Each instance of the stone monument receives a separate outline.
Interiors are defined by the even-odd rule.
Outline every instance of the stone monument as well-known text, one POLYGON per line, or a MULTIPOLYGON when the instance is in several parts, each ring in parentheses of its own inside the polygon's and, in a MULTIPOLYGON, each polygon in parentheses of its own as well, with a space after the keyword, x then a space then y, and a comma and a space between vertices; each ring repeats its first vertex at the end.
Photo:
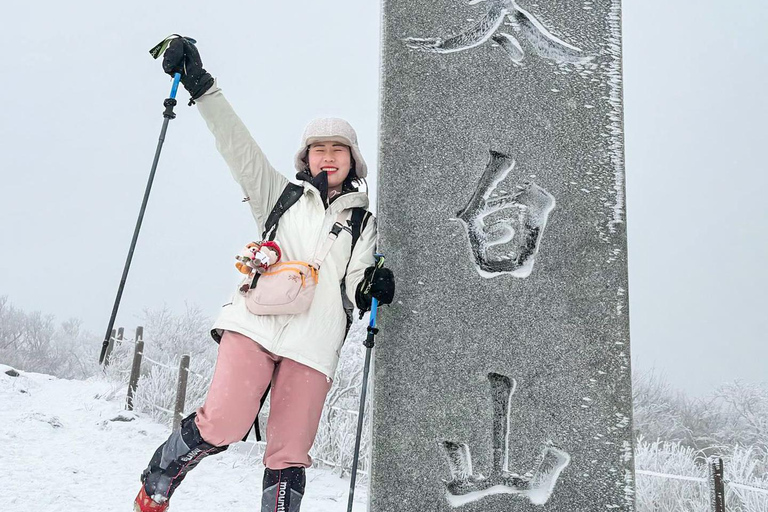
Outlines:
POLYGON ((620 0, 385 0, 383 4, 379 192, 379 247, 398 276, 396 303, 382 311, 374 367, 370 511, 375 512, 448 511, 528 511, 577 512, 634 509, 634 486, 625 214, 620 0))

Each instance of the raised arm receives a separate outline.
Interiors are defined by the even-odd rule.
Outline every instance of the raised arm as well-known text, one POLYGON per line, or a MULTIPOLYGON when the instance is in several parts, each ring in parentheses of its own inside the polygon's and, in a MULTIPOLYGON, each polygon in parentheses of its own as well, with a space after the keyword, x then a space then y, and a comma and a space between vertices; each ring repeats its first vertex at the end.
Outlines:
POLYGON ((198 109, 216 139, 216 147, 226 162, 236 182, 241 186, 244 193, 250 200, 248 201, 255 219, 262 229, 267 217, 289 180, 273 168, 262 151, 219 88, 214 84, 207 92, 196 100, 198 109))
POLYGON ((266 219, 288 181, 271 166, 263 153, 229 103, 224 97, 213 78, 203 67, 199 53, 191 38, 177 37, 170 41, 163 59, 163 68, 165 72, 172 75, 177 72, 182 74, 181 82, 192 98, 190 103, 197 102, 199 110, 216 140, 217 149, 224 158, 235 179, 240 185, 249 202, 254 217, 262 229, 266 219))

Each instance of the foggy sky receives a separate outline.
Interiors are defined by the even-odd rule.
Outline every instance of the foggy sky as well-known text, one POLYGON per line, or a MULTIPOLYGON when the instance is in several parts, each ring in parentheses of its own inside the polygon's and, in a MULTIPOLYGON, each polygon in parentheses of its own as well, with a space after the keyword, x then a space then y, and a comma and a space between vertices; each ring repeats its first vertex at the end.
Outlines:
MULTIPOLYGON (((343 0, 328 2, 105 2, 74 0, 70 2, 13 3, 5 8, 1 28, 3 109, 0 118, 0 293, 24 310, 52 313, 60 320, 78 316, 100 338, 107 323, 157 142, 170 81, 147 51, 172 31, 196 37, 203 61, 276 168, 292 178, 292 159, 305 123, 318 116, 346 117, 356 129, 370 169, 369 183, 376 184, 380 21, 378 2, 343 0)), ((624 2, 624 78, 631 338, 634 369, 658 368, 676 387, 699 394, 726 380, 766 381, 766 300, 768 252, 765 163, 768 68, 768 4, 758 0, 740 2, 633 0, 624 2)), ((198 112, 186 105, 187 93, 181 90, 177 116, 171 123, 117 324, 131 329, 139 323, 143 307, 183 310, 185 303, 198 305, 213 318, 230 295, 238 278, 232 258, 244 243, 260 235, 198 112)), ((470 18, 479 7, 466 6, 470 18)))

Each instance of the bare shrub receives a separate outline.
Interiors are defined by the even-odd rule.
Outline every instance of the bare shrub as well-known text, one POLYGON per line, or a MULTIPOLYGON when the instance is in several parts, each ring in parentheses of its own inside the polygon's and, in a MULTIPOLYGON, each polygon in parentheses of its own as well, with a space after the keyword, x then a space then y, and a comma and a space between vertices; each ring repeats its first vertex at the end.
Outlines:
POLYGON ((94 352, 96 337, 92 334, 82 330, 80 320, 71 319, 57 325, 53 315, 47 315, 38 311, 27 313, 14 307, 9 301, 7 296, 0 296, 0 362, 22 370, 49 374, 60 378, 83 379, 94 375, 99 371, 94 352))
MULTIPOLYGON (((768 387, 764 384, 726 383, 704 398, 692 398, 673 390, 661 376, 652 371, 636 374, 633 379, 634 393, 635 431, 638 437, 636 448, 636 469, 670 475, 707 478, 706 459, 713 455, 724 458, 727 510, 742 512, 768 512, 768 495, 743 487, 748 486, 768 489, 768 387)), ((708 510, 709 491, 706 484, 638 473, 637 480, 637 508, 639 512, 667 510, 708 510)))
MULTIPOLYGON (((709 491, 706 482, 700 483, 640 474, 636 477, 636 505, 638 512, 666 511, 697 512, 709 509, 709 491)), ((641 436, 636 442, 635 462, 636 468, 661 474, 687 476, 701 478, 707 478, 707 469, 696 450, 674 442, 658 441, 648 442, 641 436)))
POLYGON ((701 452, 706 456, 727 453, 736 446, 768 447, 768 386, 764 384, 748 384, 738 381, 721 385, 713 392, 703 398, 693 398, 674 390, 662 376, 652 370, 645 372, 636 372, 633 377, 634 432, 646 438, 680 443, 701 452))
MULTIPOLYGON (((661 441, 649 442, 640 436, 636 445, 636 468, 653 474, 638 474, 636 480, 636 507, 638 512, 673 511, 692 511, 709 510, 709 495, 707 462, 702 452, 678 443, 661 441), (671 478, 671 476, 694 477, 705 481, 701 482, 671 478)), ((748 488, 768 489, 768 476, 760 468, 765 458, 765 453, 755 453, 757 448, 744 448, 737 446, 730 450, 728 455, 723 456, 725 472, 724 477, 726 484, 726 509, 730 512, 768 512, 768 495, 748 488)))
MULTIPOLYGON (((727 482, 744 484, 762 489, 768 489, 768 474, 765 468, 768 453, 766 447, 759 448, 755 447, 744 448, 737 445, 725 462, 725 478, 727 482)), ((768 512, 768 495, 763 493, 745 488, 739 485, 726 484, 726 509, 730 512, 768 512)))
POLYGON ((634 425, 635 433, 648 439, 661 439, 669 441, 682 441, 687 435, 686 428, 683 424, 680 410, 685 399, 682 394, 674 391, 664 377, 653 370, 645 372, 634 372, 633 377, 633 397, 634 425))
MULTIPOLYGON (((187 305, 182 313, 176 314, 166 307, 158 310, 145 309, 142 321, 144 328, 144 345, 141 372, 134 399, 134 409, 138 412, 145 413, 160 423, 171 424, 176 397, 179 363, 182 355, 190 354, 190 363, 185 404, 185 414, 192 412, 203 403, 215 366, 217 346, 210 336, 211 320, 196 306, 187 305)), ((110 365, 106 371, 108 378, 127 382, 133 360, 135 337, 135 331, 122 343, 116 344, 110 359, 110 365)))
POLYGON ((719 412, 715 435, 720 442, 731 445, 768 447, 768 385, 764 383, 747 383, 739 381, 720 385, 713 395, 713 400, 717 405, 719 412))

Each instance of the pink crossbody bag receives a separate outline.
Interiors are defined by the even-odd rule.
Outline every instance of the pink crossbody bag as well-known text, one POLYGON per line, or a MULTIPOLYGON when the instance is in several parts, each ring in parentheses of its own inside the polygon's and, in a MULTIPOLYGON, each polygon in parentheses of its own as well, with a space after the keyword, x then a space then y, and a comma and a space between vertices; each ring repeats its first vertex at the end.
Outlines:
POLYGON ((324 243, 313 257, 311 262, 299 261, 291 261, 279 262, 269 267, 265 273, 256 275, 249 290, 245 294, 246 307, 253 314, 262 315, 299 314, 308 311, 314 298, 320 268, 342 230, 347 216, 346 212, 341 212, 338 216, 324 243))

